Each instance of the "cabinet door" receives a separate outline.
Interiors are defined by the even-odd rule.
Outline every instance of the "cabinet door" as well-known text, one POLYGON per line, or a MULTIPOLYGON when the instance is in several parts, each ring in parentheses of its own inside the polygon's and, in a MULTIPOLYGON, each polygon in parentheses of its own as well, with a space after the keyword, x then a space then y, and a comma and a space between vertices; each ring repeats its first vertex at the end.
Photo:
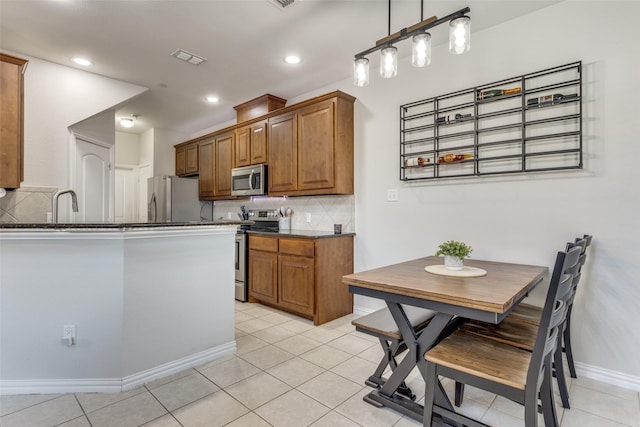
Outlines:
POLYGON ((198 143, 193 143, 186 147, 185 171, 188 174, 194 174, 198 173, 199 169, 198 150, 198 143))
POLYGON ((178 176, 183 176, 186 172, 186 147, 175 148, 175 174, 178 176))
POLYGON ((250 160, 251 164, 268 163, 267 138, 267 124, 266 120, 253 124, 251 127, 251 134, 250 143, 251 147, 250 152, 251 159, 250 160))
POLYGON ((250 296, 256 299, 273 304, 277 304, 277 269, 278 255, 274 252, 267 252, 250 250, 249 255, 249 290, 250 296))
POLYGON ((251 127, 247 126, 236 130, 235 143, 234 141, 235 152, 234 167, 247 166, 251 164, 251 156, 250 152, 251 146, 251 127))
POLYGON ((231 171, 233 163, 233 150, 234 132, 229 132, 215 138, 215 166, 214 193, 215 197, 227 196, 231 196, 231 171))
POLYGON ((269 145, 269 171, 268 178, 269 184, 268 188, 270 194, 286 194, 296 190, 298 186, 297 171, 297 119, 295 113, 288 113, 269 119, 269 133, 268 137, 269 145))
POLYGON ((199 195, 201 200, 210 200, 214 195, 214 158, 215 154, 214 147, 214 141, 212 140, 204 141, 199 143, 199 195))
POLYGON ((334 105, 333 101, 329 100, 304 108, 298 112, 298 190, 308 190, 330 188, 334 187, 334 160, 335 146, 334 105))
POLYGON ((1 125, 0 150, 0 188, 19 188, 24 176, 24 170, 23 119, 23 71, 28 61, 4 54, 0 54, 0 119, 1 125))
POLYGON ((304 257, 288 255, 278 255, 278 303, 281 307, 293 310, 302 314, 313 315, 315 306, 314 289, 315 291, 314 278, 314 259, 304 257))

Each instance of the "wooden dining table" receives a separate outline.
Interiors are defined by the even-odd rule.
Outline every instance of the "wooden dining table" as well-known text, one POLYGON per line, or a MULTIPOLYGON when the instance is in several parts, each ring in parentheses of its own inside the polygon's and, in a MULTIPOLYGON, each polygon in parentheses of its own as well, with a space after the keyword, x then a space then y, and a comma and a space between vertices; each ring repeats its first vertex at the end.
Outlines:
MULTIPOLYGON (((540 283, 548 272, 549 267, 465 259, 465 266, 485 270, 487 274, 479 277, 454 277, 436 274, 425 271, 426 266, 442 264, 442 258, 431 256, 343 276, 343 283, 347 284, 350 292, 385 301, 407 347, 408 352, 381 387, 368 393, 363 400, 376 406, 386 406, 422 422, 423 407, 406 396, 396 392, 416 365, 426 381, 426 369, 425 352, 469 319, 489 322, 497 324, 536 286, 540 283), (416 306, 435 311, 435 315, 424 329, 417 333, 411 325, 401 304, 416 306)), ((440 383, 436 395, 436 404, 454 410, 440 383)))

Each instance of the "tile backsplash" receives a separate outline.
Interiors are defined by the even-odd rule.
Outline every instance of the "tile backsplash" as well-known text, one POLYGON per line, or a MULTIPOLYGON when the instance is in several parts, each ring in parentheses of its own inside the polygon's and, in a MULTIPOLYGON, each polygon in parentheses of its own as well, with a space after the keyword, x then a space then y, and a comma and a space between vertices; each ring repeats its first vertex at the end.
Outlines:
POLYGON ((53 196, 58 189, 54 187, 33 187, 25 186, 12 191, 8 191, 4 198, 0 198, 0 223, 47 223, 47 212, 51 212, 52 200, 53 196))
POLYGON ((313 196, 291 197, 255 197, 250 199, 215 201, 213 208, 213 219, 237 219, 242 205, 251 210, 264 209, 291 208, 293 212, 291 219, 291 228, 295 230, 328 231, 333 232, 334 224, 342 224, 342 231, 346 233, 355 232, 355 204, 353 195, 342 195, 338 196, 313 196), (307 214, 310 214, 311 222, 306 222, 307 214))

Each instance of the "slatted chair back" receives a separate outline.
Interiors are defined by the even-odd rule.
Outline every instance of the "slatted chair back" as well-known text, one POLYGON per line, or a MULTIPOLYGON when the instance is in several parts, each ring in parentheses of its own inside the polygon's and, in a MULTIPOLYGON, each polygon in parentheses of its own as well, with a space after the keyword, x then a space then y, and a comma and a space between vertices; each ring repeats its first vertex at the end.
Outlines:
POLYGON ((580 247, 581 249, 577 271, 574 274, 572 285, 569 297, 567 299, 567 307, 570 311, 570 308, 573 304, 575 297, 578 285, 580 281, 581 277, 581 270, 586 262, 586 249, 590 244, 592 236, 586 236, 582 238, 577 238, 574 243, 567 243, 566 248, 567 251, 574 247, 580 247))
POLYGON ((573 281, 573 276, 579 267, 579 260, 582 248, 577 246, 565 252, 558 252, 545 302, 538 332, 527 374, 527 381, 528 387, 536 384, 536 390, 540 386, 545 367, 551 368, 551 354, 555 348, 560 326, 564 321, 567 311, 566 299, 570 292, 573 281))

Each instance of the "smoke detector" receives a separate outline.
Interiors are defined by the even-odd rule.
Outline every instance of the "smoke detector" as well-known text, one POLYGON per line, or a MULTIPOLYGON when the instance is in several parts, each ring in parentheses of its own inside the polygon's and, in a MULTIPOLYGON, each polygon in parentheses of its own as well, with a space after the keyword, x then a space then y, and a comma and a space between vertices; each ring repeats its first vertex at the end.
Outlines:
POLYGON ((183 49, 178 49, 171 54, 171 56, 194 65, 200 65, 208 60, 207 59, 187 51, 183 49))
POLYGON ((287 7, 292 5, 293 4, 295 0, 267 0, 267 1, 275 6, 279 9, 282 10, 287 7))

